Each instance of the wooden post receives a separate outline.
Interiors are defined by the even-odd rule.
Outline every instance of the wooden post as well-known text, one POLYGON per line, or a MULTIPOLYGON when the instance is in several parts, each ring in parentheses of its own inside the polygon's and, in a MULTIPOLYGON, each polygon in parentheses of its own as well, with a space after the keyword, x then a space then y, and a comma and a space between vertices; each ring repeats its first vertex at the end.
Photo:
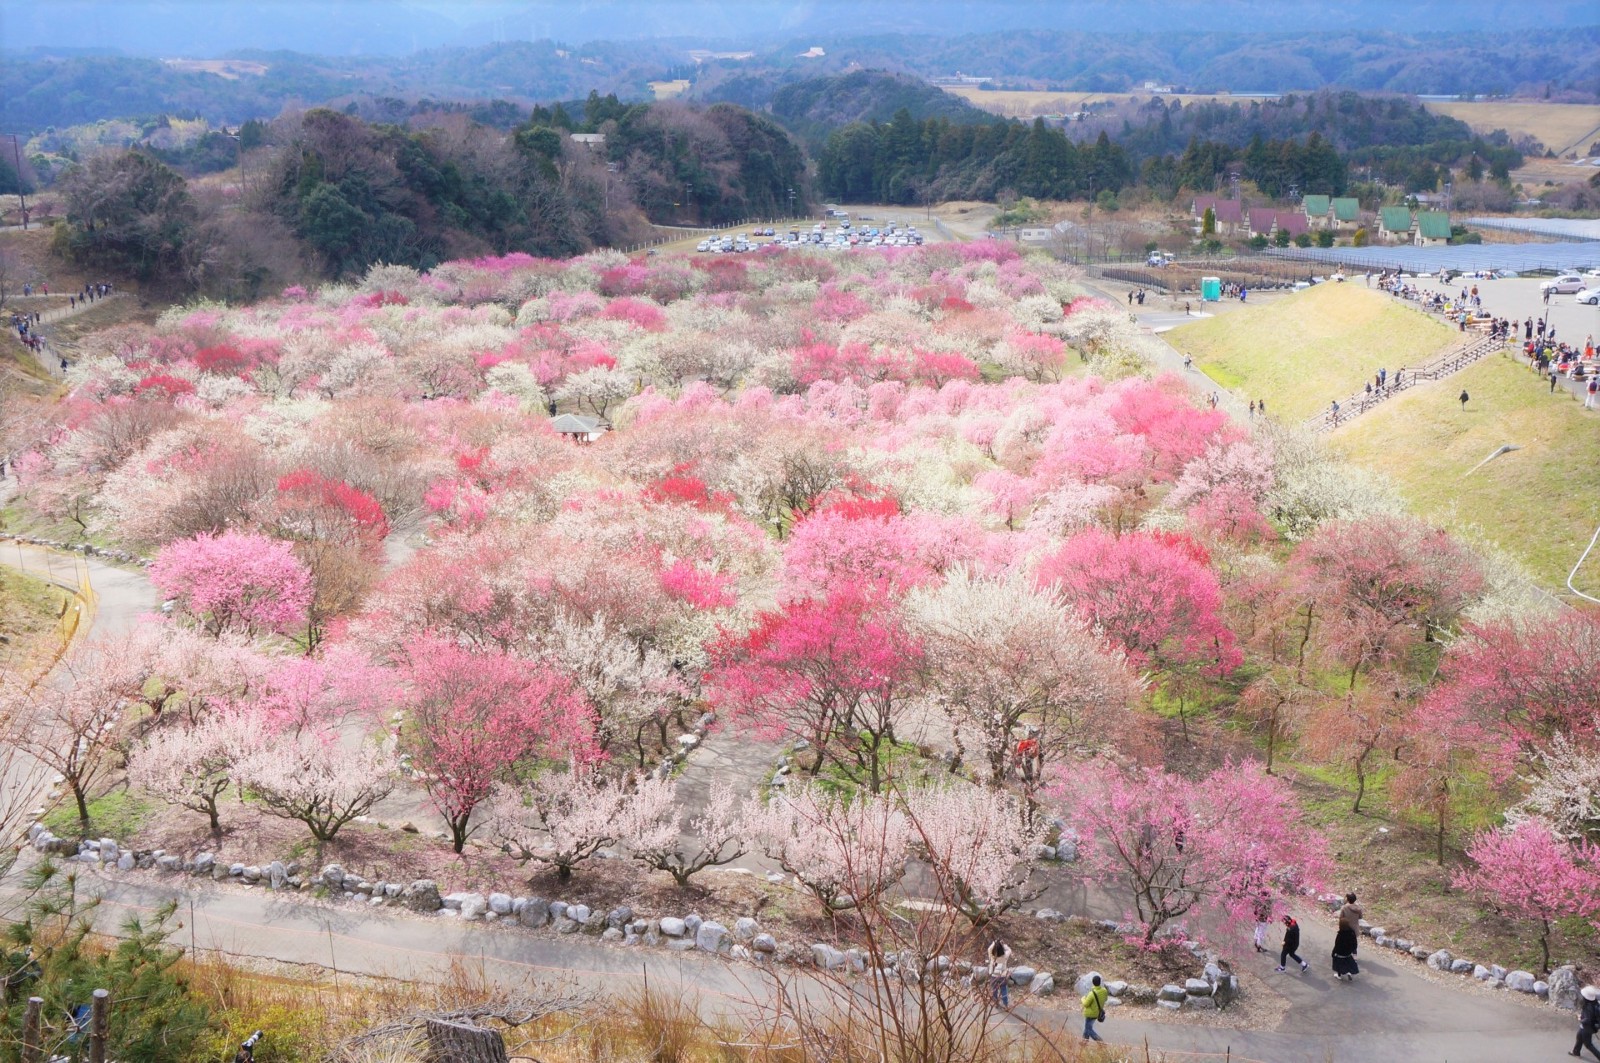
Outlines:
POLYGON ((509 1063, 507 1051, 502 1036, 497 1031, 463 1023, 443 1020, 427 1019, 425 1023, 428 1063, 509 1063))
POLYGON ((27 1000, 24 1017, 21 1063, 41 1063, 42 1048, 40 1027, 43 1001, 41 997, 33 996, 27 1000))
POLYGON ((104 989, 95 989, 92 995, 88 1063, 105 1063, 109 1025, 109 992, 104 989))

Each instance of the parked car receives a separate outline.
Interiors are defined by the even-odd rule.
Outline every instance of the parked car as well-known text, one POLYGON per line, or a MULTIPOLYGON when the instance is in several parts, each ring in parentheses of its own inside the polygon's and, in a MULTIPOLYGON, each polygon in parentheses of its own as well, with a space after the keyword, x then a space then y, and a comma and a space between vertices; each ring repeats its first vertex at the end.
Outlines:
POLYGON ((1575 302, 1582 304, 1600 306, 1600 288, 1586 288, 1575 293, 1575 302))
POLYGON ((1541 283, 1540 288, 1541 293, 1562 294, 1569 294, 1578 292, 1586 287, 1584 279, 1576 273, 1569 273, 1541 283))
POLYGON ((710 248, 710 242, 707 240, 701 240, 696 246, 696 252, 708 252, 710 248))

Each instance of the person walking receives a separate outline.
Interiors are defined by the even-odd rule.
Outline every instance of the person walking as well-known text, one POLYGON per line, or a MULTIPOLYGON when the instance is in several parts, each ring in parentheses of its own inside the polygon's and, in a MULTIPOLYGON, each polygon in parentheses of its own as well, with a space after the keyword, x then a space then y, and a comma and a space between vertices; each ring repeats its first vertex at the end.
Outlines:
POLYGON ((1272 915, 1272 903, 1270 894, 1263 889, 1258 895, 1253 906, 1253 914, 1256 919, 1253 940, 1256 953, 1264 953, 1269 952, 1267 945, 1267 935, 1272 915))
POLYGON ((1459 401, 1463 410, 1465 409, 1470 399, 1469 393, 1464 388, 1459 396, 1459 401))
POLYGON ((1110 993, 1102 983, 1100 974, 1094 974, 1091 987, 1081 1000, 1084 1020, 1083 1040, 1104 1041, 1095 1029, 1095 1022, 1104 1022, 1106 1018, 1106 1003, 1110 993))
POLYGON ((1550 393, 1553 394, 1558 382, 1559 376, 1559 371, 1552 367, 1548 370, 1549 388, 1550 393))
POLYGON ((1597 394, 1600 394, 1600 376, 1591 376, 1586 387, 1586 394, 1584 406, 1585 409, 1594 409, 1597 401, 1597 394))
POLYGON ((997 938, 990 945, 988 951, 988 971, 990 982, 990 1003, 1009 1009, 1009 998, 1010 960, 1013 952, 1002 940, 997 938))
POLYGON ((1593 1039, 1596 1032, 1600 1030, 1600 988, 1591 985, 1583 987, 1580 993, 1581 999, 1578 1013, 1579 1025, 1573 1048, 1568 1055, 1581 1058, 1581 1049, 1586 1048, 1600 1060, 1600 1051, 1596 1047, 1593 1039))
POLYGON ((1280 954, 1280 961, 1275 971, 1282 974, 1286 969, 1287 960, 1292 959, 1299 963, 1302 974, 1309 969, 1309 964, 1298 955, 1298 949, 1300 945, 1300 926, 1291 915, 1285 914, 1282 918, 1284 933, 1280 954))
POLYGON ((1356 903, 1356 894, 1347 892, 1345 904, 1341 907, 1338 917, 1339 924, 1332 950, 1332 966, 1337 979, 1351 982, 1360 971, 1355 957, 1358 950, 1359 932, 1362 910, 1356 903))

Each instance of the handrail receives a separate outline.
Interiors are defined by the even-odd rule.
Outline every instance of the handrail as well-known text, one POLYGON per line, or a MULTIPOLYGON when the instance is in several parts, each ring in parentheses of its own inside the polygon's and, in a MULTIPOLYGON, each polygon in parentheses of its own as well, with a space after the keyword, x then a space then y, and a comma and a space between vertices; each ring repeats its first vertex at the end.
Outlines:
POLYGON ((1414 369, 1407 369, 1398 383, 1389 383, 1383 389, 1370 392, 1359 392, 1341 401, 1339 414, 1336 420, 1331 410, 1325 410, 1306 420, 1306 427, 1315 432, 1325 432, 1348 422, 1380 404, 1389 398, 1422 382, 1440 379, 1453 374, 1504 347, 1506 342, 1492 337, 1483 336, 1468 340, 1435 359, 1414 369))

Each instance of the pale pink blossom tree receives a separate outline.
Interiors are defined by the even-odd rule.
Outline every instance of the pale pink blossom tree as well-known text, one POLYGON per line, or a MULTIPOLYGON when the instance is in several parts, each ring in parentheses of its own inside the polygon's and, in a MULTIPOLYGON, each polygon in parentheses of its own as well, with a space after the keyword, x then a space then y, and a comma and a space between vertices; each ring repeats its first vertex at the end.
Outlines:
POLYGON ((1126 736, 1130 704, 1139 689, 1120 652, 1097 637, 1051 588, 1034 588, 1022 576, 976 577, 958 568, 940 586, 916 590, 905 600, 910 627, 924 648, 921 697, 949 717, 959 758, 973 740, 990 785, 999 787, 1014 771, 1030 791, 1039 784, 1044 765, 1075 750, 1090 754, 1126 736))
POLYGON ((765 806, 751 809, 746 822, 749 839, 809 891, 828 913, 871 904, 904 876, 913 838, 913 827, 895 795, 860 792, 852 799, 833 796, 813 785, 792 785, 772 797, 765 806))
POLYGON ((523 787, 496 783, 481 823, 486 834, 520 861, 549 865, 563 881, 570 879, 575 869, 605 846, 617 844, 635 794, 624 780, 605 779, 592 771, 545 772, 523 787))
POLYGON ((252 793, 267 814, 303 823, 318 843, 330 842, 351 821, 370 812, 395 787, 397 766, 393 754, 376 745, 345 746, 337 734, 304 732, 294 736, 283 735, 237 759, 234 768, 237 784, 252 793))
POLYGON ((1485 895, 1497 909, 1510 918, 1537 924, 1544 972, 1550 969, 1549 941, 1553 922, 1573 916, 1600 925, 1600 845, 1585 841, 1567 842, 1557 837, 1546 823, 1530 818, 1507 830, 1485 831, 1467 849, 1474 866, 1456 875, 1455 886, 1485 895))
POLYGON ((213 835, 222 834, 218 802, 234 780, 234 763, 251 751, 268 745, 273 740, 260 720, 246 713, 213 713, 191 726, 163 728, 154 732, 134 754, 126 767, 130 785, 166 802, 206 816, 213 835))
POLYGON ((729 863, 746 853, 746 810, 752 803, 739 801, 732 788, 722 783, 712 783, 706 808, 689 822, 685 831, 677 783, 652 776, 641 780, 624 816, 618 835, 635 860, 654 870, 668 872, 680 888, 688 888, 692 876, 708 868, 729 863))
POLYGON ((913 849, 928 862, 945 903, 956 909, 976 926, 984 925, 1041 894, 1042 887, 1033 887, 1035 850, 1045 842, 1047 826, 1040 818, 1032 816, 1026 803, 1005 792, 983 787, 960 785, 944 788, 922 788, 905 791, 901 797, 911 824, 913 849))
POLYGON ((310 572, 296 559, 289 543, 250 533, 227 531, 219 535, 202 534, 164 547, 150 567, 150 578, 158 589, 215 636, 228 631, 287 633, 304 625, 311 597, 310 572))
POLYGON ((1081 866, 1090 877, 1116 881, 1131 892, 1144 946, 1151 947, 1166 926, 1192 912, 1207 912, 1232 924, 1245 925, 1253 921, 1253 905, 1263 887, 1287 894, 1315 884, 1327 866, 1322 840, 1304 819, 1288 785, 1252 764, 1227 766, 1202 779, 1191 780, 1154 769, 1128 769, 1105 764, 1063 773, 1056 792, 1079 839, 1081 866))

